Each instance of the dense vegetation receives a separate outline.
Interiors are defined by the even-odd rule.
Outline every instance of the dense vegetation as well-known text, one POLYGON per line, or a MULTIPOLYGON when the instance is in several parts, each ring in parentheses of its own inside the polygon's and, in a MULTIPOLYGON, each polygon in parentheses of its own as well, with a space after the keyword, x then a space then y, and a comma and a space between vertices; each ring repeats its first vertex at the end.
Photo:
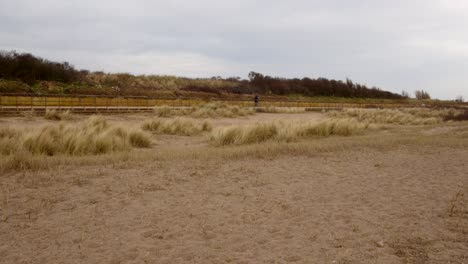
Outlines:
POLYGON ((27 84, 32 85, 39 81, 55 81, 67 83, 80 80, 80 72, 74 69, 74 67, 67 62, 61 63, 54 62, 33 56, 33 55, 26 53, 19 54, 14 51, 8 52, 0 51, 0 78, 14 80, 19 80, 27 84))
POLYGON ((0 55, 0 92, 17 93, 31 92, 36 93, 48 93, 112 95, 156 96, 166 92, 178 95, 209 94, 219 96, 233 94, 242 94, 287 95, 349 97, 360 98, 373 98, 400 99, 405 97, 403 96, 376 88, 354 83, 350 80, 342 81, 323 78, 314 79, 308 78, 296 79, 288 79, 269 76, 254 72, 250 72, 248 81, 239 77, 227 78, 216 77, 205 79, 194 79, 170 76, 143 75, 137 76, 129 74, 109 74, 102 72, 91 72, 84 70, 77 70, 68 62, 59 63, 40 58, 27 53, 8 52, 2 51, 0 55))

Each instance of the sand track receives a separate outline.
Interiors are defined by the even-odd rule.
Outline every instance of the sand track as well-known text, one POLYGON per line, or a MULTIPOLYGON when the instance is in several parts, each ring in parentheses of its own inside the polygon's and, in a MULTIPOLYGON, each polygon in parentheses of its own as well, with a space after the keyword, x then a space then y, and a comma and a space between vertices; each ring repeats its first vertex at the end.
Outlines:
MULTIPOLYGON (((285 155, 273 158, 240 159, 222 162, 203 158, 188 161, 170 160, 151 162, 136 166, 131 164, 60 168, 36 172, 18 172, 0 177, 0 263, 466 263, 468 259, 468 149, 401 146, 390 151, 360 146, 353 150, 313 153, 306 156, 285 155)), ((177 139, 169 136, 168 141, 177 139)))

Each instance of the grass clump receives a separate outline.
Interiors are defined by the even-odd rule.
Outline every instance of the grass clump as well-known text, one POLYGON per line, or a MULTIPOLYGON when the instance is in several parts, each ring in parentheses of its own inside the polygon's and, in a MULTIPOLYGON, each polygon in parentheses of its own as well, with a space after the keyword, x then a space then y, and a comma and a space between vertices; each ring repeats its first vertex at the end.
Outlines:
POLYGON ((195 112, 195 108, 190 107, 184 108, 179 107, 179 108, 167 106, 165 104, 164 106, 158 107, 154 107, 153 110, 154 114, 158 117, 168 117, 181 116, 190 115, 194 110, 195 112))
POLYGON ((364 122, 378 124, 388 124, 411 125, 424 125, 437 124, 442 122, 445 111, 440 111, 428 109, 346 109, 342 111, 333 111, 328 113, 329 116, 337 118, 353 118, 361 122, 364 122))
POLYGON ((318 123, 279 122, 263 123, 241 127, 233 127, 221 128, 213 131, 210 137, 210 141, 215 145, 219 146, 230 145, 241 145, 246 144, 259 143, 272 140, 280 142, 289 142, 296 141, 302 138, 322 137, 326 137, 334 135, 347 136, 358 134, 369 126, 366 124, 360 123, 355 120, 347 119, 349 120, 329 120, 318 123))
POLYGON ((73 115, 72 115, 69 110, 61 112, 54 109, 50 110, 48 108, 45 113, 44 118, 48 120, 71 120, 73 119, 73 115))
POLYGON ((0 154, 4 155, 8 155, 17 152, 19 146, 18 145, 18 141, 21 136, 21 132, 19 130, 8 127, 1 127, 0 130, 0 154))
POLYGON ((238 106, 233 105, 229 105, 223 102, 209 102, 211 103, 204 104, 197 107, 177 108, 170 107, 166 106, 156 107, 154 109, 154 113, 159 117, 187 116, 198 118, 216 118, 223 117, 230 118, 251 115, 255 114, 254 110, 250 108, 245 108, 238 106))
POLYGON ((253 110, 258 113, 300 113, 305 112, 305 108, 295 107, 278 107, 268 106, 266 107, 258 107, 253 110))
POLYGON ((249 108, 244 108, 239 106, 233 105, 229 105, 225 103, 221 102, 211 102, 194 109, 194 110, 190 115, 196 118, 210 118, 225 117, 230 118, 235 117, 246 116, 255 114, 254 110, 249 108))
POLYGON ((151 143, 151 141, 149 137, 144 133, 142 131, 136 130, 131 130, 128 134, 128 138, 131 146, 138 148, 146 148, 150 147, 151 143))
POLYGON ((456 116, 460 115, 464 113, 464 111, 451 108, 432 109, 424 108, 402 108, 404 109, 400 109, 400 111, 413 115, 420 118, 440 118, 445 119, 445 117, 450 116, 456 116))
POLYGON ((444 116, 444 121, 467 121, 468 119, 468 110, 464 110, 466 111, 461 111, 449 113, 448 115, 444 116))
POLYGON ((155 134, 163 134, 176 135, 191 136, 198 135, 206 131, 211 131, 212 127, 210 123, 206 121, 202 122, 184 118, 176 118, 174 119, 156 119, 147 121, 143 123, 142 128, 144 130, 149 131, 155 134))
POLYGON ((73 156, 102 154, 120 151, 128 151, 133 147, 149 147, 151 141, 148 135, 139 130, 128 130, 121 127, 115 127, 108 124, 106 120, 101 117, 93 116, 84 121, 76 124, 67 124, 47 125, 32 131, 26 131, 18 129, 6 128, 0 129, 0 144, 1 150, 0 154, 21 156, 32 155, 44 155, 48 156, 63 155, 73 156))

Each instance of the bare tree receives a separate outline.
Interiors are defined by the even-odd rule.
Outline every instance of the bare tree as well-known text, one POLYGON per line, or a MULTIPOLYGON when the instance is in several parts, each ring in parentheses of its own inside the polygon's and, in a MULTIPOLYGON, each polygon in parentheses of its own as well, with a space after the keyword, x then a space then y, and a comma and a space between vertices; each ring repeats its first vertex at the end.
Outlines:
POLYGON ((403 96, 401 97, 408 98, 409 98, 409 93, 408 92, 403 90, 401 94, 403 96))
POLYGON ((415 94, 416 99, 421 100, 427 99, 431 99, 431 96, 426 91, 422 90, 417 90, 416 89, 415 94))

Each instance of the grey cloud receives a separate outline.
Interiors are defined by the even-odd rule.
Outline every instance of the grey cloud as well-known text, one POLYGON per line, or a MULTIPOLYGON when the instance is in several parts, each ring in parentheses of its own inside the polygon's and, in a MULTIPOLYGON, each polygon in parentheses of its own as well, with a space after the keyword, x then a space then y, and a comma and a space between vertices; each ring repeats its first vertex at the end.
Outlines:
POLYGON ((2 2, 0 12, 0 49, 27 51, 55 60, 68 60, 78 67, 98 70, 208 77, 214 75, 230 76, 234 75, 245 76, 251 70, 287 77, 318 76, 342 79, 348 77, 361 82, 397 92, 405 90, 425 89, 437 97, 451 99, 458 95, 468 96, 463 75, 467 68, 468 46, 468 34, 464 34, 468 25, 468 4, 461 0, 444 1, 440 0, 391 1, 375 0, 347 1, 343 0, 321 1, 265 1, 230 0, 172 1, 111 1, 7 0, 2 2))

